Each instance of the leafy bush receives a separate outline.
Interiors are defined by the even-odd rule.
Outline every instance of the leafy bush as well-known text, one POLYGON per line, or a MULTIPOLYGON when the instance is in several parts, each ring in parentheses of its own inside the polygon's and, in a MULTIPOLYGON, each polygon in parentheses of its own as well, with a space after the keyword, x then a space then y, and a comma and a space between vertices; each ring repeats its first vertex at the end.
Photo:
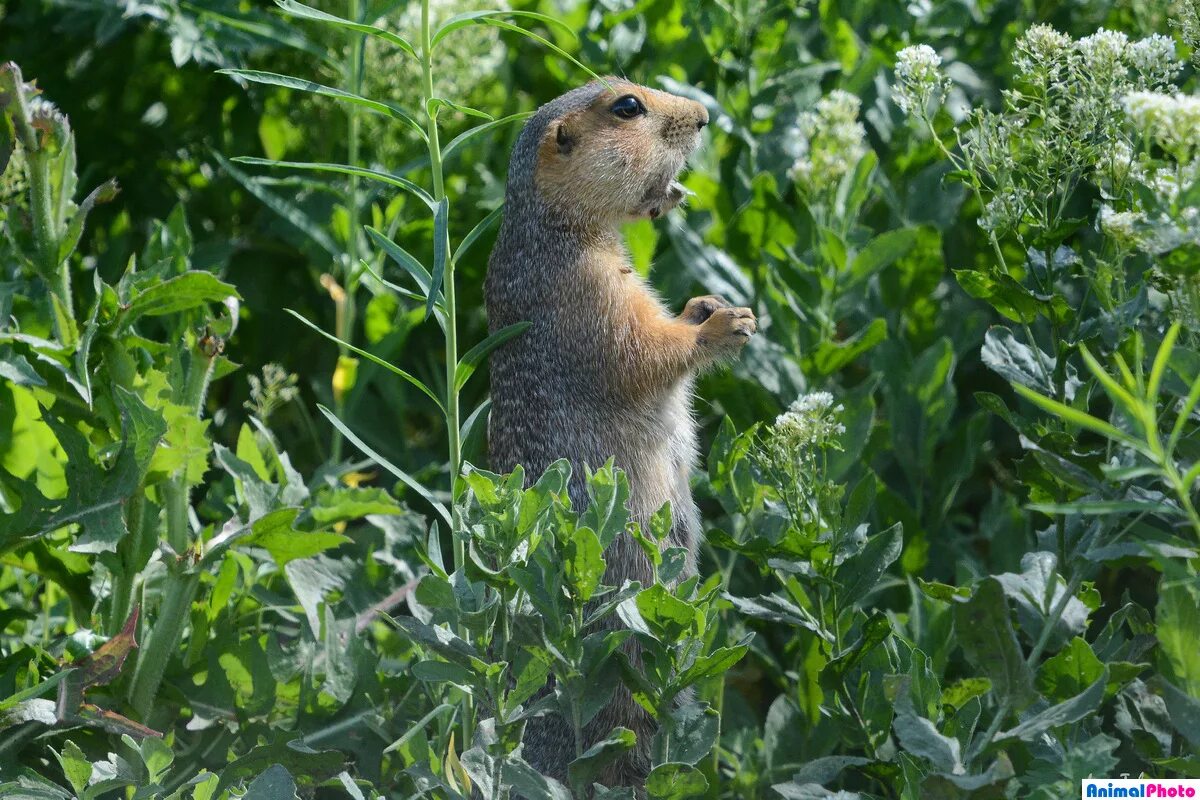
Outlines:
POLYGON ((1188 54, 1200 37, 1196 4, 1079 2, 1035 18, 1026 3, 679 3, 479 6, 279 3, 278 10, 162 1, 114 12, 103 3, 7 10, 0 43, 47 87, 45 95, 12 63, 0 70, 0 794, 17 797, 635 797, 631 788, 596 786, 603 767, 638 743, 624 728, 573 754, 566 784, 539 774, 523 758, 522 735, 540 717, 557 716, 578 733, 622 685, 657 722, 647 797, 1063 797, 1089 775, 1194 776, 1200 768, 1200 515, 1200 124, 1188 54), (669 507, 643 531, 625 512, 626 478, 613 464, 591 466, 588 508, 571 508, 565 461, 540 476, 484 471, 487 353, 524 326, 486 336, 479 285, 501 203, 508 144, 531 109, 595 73, 625 74, 703 102, 715 122, 686 182, 694 196, 664 224, 634 223, 625 232, 634 265, 674 300, 710 291, 755 309, 764 326, 735 367, 700 378, 697 408, 711 451, 692 485, 706 520, 699 576, 679 581, 685 553, 664 545, 669 507), (651 584, 605 585, 610 545, 628 536, 653 564, 651 584))

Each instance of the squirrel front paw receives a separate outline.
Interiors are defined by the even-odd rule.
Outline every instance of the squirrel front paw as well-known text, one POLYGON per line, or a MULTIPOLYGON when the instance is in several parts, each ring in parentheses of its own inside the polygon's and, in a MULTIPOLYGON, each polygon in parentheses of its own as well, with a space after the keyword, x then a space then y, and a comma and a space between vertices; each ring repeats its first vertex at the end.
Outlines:
POLYGON ((701 325, 697 341, 700 346, 711 351, 718 358, 735 356, 757 330, 756 318, 751 308, 739 307, 722 307, 714 310, 705 322, 701 325))
POLYGON ((679 317, 681 321, 693 325, 700 325, 707 321, 717 309, 730 307, 730 303, 718 295, 708 295, 694 298, 688 301, 679 317))

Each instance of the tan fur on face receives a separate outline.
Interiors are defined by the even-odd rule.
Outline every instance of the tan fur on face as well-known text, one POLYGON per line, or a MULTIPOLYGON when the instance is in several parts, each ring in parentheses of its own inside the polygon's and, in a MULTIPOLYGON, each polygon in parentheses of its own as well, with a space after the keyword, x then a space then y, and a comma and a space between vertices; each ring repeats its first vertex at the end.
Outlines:
POLYGON ((694 101, 624 81, 611 81, 614 90, 602 90, 587 107, 569 112, 547 127, 539 143, 535 185, 547 202, 581 220, 609 223, 645 216, 652 207, 663 213, 679 201, 668 196, 667 189, 699 142, 701 128, 709 121, 705 107, 694 101), (647 113, 632 119, 623 119, 611 111, 614 101, 629 94, 641 101, 647 113))

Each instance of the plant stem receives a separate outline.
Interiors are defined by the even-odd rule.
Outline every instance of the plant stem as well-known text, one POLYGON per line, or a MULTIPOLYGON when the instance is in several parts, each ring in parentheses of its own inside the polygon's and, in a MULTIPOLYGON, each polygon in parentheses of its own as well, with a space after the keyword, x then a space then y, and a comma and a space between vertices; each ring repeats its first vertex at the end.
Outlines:
MULTIPOLYGON (((459 394, 456 384, 458 366, 457 319, 454 264, 447 241, 440 242, 447 256, 442 287, 446 312, 445 339, 446 383, 445 414, 447 430, 449 478, 450 482, 452 542, 455 568, 462 569, 465 562, 465 544, 461 536, 462 525, 454 498, 455 486, 462 467, 459 409, 459 394)), ((421 37, 422 97, 424 106, 434 201, 440 204, 445 200, 445 191, 436 110, 431 109, 430 101, 433 97, 432 52, 429 0, 421 0, 421 37)), ((471 696, 463 696, 462 701, 463 722, 462 739, 464 751, 470 747, 473 722, 473 704, 471 696)), ((435 225, 434 237, 448 237, 446 230, 439 231, 435 225)))
POLYGON ((181 637, 199 582, 199 575, 195 573, 188 574, 178 565, 173 565, 168 571, 168 580, 157 615, 157 620, 146 639, 134 673, 130 694, 130 700, 137 715, 143 719, 147 717, 158 691, 167 664, 181 637))
MULTIPOLYGON (((181 638, 191 606, 199 585, 199 574, 192 570, 190 563, 192 545, 188 521, 189 489, 186 466, 164 486, 166 526, 165 540, 175 554, 168 564, 168 573, 155 623, 141 649, 130 687, 130 701, 139 717, 145 719, 157 694, 165 669, 181 638)), ((182 401, 197 417, 201 414, 205 393, 216 361, 215 354, 211 355, 197 348, 193 351, 183 391, 182 401)))
MULTIPOLYGON (((354 323, 359 253, 359 235, 358 224, 361 216, 359 182, 358 175, 350 175, 345 203, 350 223, 348 227, 346 260, 342 267, 341 280, 346 295, 337 315, 336 334, 341 341, 351 342, 354 323)), ((345 68, 345 79, 349 91, 356 94, 361 92, 365 35, 356 33, 352 38, 345 68)), ((347 104, 347 156, 349 165, 359 166, 361 129, 357 104, 347 104)), ((331 458, 334 463, 341 461, 344 439, 340 431, 335 426, 331 440, 331 458)), ((346 392, 335 393, 334 402, 335 414, 344 419, 346 392)), ((349 0, 348 18, 358 23, 361 16, 360 0, 349 0)), ((350 352, 344 344, 338 344, 339 358, 349 356, 350 352)))
POLYGON ((120 556, 121 570, 113 574, 113 586, 110 598, 110 606, 108 626, 110 637, 119 633, 130 613, 134 584, 137 574, 133 560, 137 553, 143 552, 145 489, 144 485, 139 485, 128 501, 125 510, 129 534, 122 542, 118 550, 120 556))

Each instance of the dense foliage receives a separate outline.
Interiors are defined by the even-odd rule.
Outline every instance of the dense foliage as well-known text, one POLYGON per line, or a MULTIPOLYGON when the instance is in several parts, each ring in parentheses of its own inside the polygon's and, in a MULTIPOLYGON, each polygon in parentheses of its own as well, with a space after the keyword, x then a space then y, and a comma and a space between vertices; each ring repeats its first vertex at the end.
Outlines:
POLYGON ((534 714, 562 714, 578 731, 623 682, 659 723, 646 795, 657 798, 1055 798, 1074 795, 1083 776, 1200 776, 1200 97, 1190 56, 1200 40, 1197 0, 690 2, 316 2, 32 0, 1 6, 0 186, 0 797, 425 797, 630 798, 631 790, 594 785, 602 767, 634 744, 623 728, 573 760, 568 786, 538 774, 521 757, 521 731, 534 714), (710 452, 692 484, 705 519, 699 576, 680 581, 683 552, 661 545, 671 521, 666 508, 644 530, 627 519, 625 477, 611 465, 590 465, 590 508, 571 508, 565 462, 538 477, 486 471, 487 353, 523 326, 488 335, 480 294, 513 138, 534 107, 597 74, 618 74, 699 100, 714 120, 684 182, 693 193, 685 209, 626 228, 631 259, 675 306, 706 292, 755 309, 762 327, 737 364, 701 377, 696 408, 710 452), (655 566, 652 585, 604 586, 605 552, 618 536, 632 536, 655 566))

